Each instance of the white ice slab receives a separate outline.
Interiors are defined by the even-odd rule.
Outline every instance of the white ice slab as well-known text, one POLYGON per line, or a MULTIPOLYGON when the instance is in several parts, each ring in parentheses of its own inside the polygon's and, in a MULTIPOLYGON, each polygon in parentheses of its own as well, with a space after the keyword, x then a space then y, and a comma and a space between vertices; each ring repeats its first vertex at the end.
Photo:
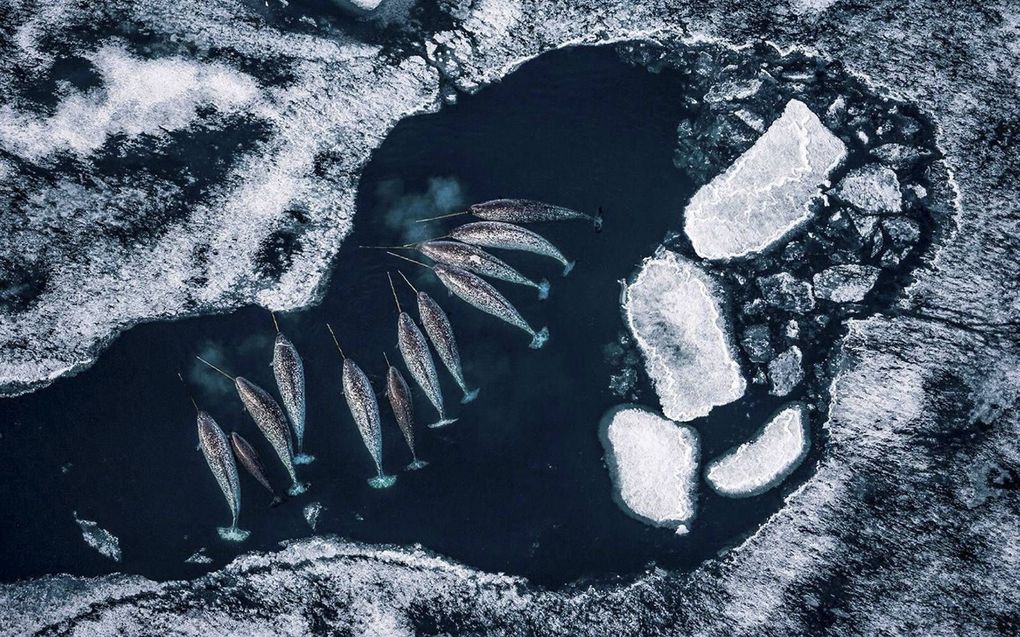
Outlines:
POLYGON ((674 528, 681 534, 686 533, 695 515, 696 497, 695 490, 698 474, 699 445, 696 431, 690 427, 677 424, 639 407, 624 405, 610 410, 603 419, 600 431, 618 503, 627 513, 653 525, 674 528))
POLYGON ((698 254, 706 259, 727 259, 765 250, 811 216, 810 205, 831 171, 841 163, 846 155, 846 145, 829 131, 806 105, 796 100, 790 100, 782 114, 755 143, 726 170, 700 189, 693 197, 685 212, 685 230, 698 254))
POLYGON ((743 396, 746 384, 734 355, 733 339, 730 328, 722 316, 716 292, 718 284, 696 264, 672 252, 660 249, 656 254, 645 261, 634 282, 627 287, 624 296, 624 309, 630 330, 644 356, 646 369, 655 386, 663 412, 668 419, 682 422, 707 415, 713 407, 729 403, 743 396))
POLYGON ((839 199, 869 214, 892 214, 900 212, 902 208, 902 196, 898 179, 895 172, 887 167, 876 164, 870 164, 850 171, 840 182, 833 192, 839 199))
POLYGON ((814 293, 816 297, 838 303, 853 302, 860 302, 874 286, 880 273, 879 268, 873 266, 852 264, 831 267, 817 274, 813 278, 814 293))
POLYGON ((122 557, 118 538, 108 531, 100 526, 94 521, 83 519, 78 517, 76 512, 73 512, 74 518, 81 530, 83 540, 91 547, 106 557, 115 561, 120 562, 122 557))
POLYGON ((733 497, 747 497, 761 493, 777 485, 797 467, 806 455, 810 444, 804 405, 796 404, 783 409, 767 423, 758 436, 710 463, 706 475, 706 480, 713 489, 723 495, 733 497))

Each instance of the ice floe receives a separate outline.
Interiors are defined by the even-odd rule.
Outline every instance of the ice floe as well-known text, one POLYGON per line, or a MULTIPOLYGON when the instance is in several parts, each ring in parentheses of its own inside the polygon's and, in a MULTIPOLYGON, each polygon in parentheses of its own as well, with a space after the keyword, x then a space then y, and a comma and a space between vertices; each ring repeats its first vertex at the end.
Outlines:
POLYGON ((758 494, 777 485, 798 466, 806 455, 810 444, 807 428, 805 409, 802 405, 793 405, 783 409, 770 420, 753 440, 743 444, 710 463, 706 472, 706 480, 712 488, 721 494, 732 497, 746 497, 758 494))
POLYGON ((752 146, 721 174, 700 189, 690 201, 684 214, 684 228, 696 252, 706 259, 723 259, 743 256, 766 249, 810 217, 812 201, 817 197, 830 172, 842 162, 847 151, 844 143, 832 134, 803 102, 790 99, 781 115, 752 146))
POLYGON ((852 264, 834 266, 816 274, 813 278, 814 293, 817 298, 839 303, 861 301, 873 287, 880 273, 879 268, 873 266, 852 264))
POLYGON ((713 407, 729 403, 743 396, 746 384, 734 355, 733 337, 721 311, 717 282, 696 264, 671 251, 660 249, 656 254, 644 261, 637 276, 624 292, 624 310, 629 327, 645 359, 645 367, 654 384, 665 417, 680 422, 707 415, 713 407))
POLYGON ((77 512, 73 512, 74 518, 81 530, 82 537, 87 544, 104 556, 112 560, 119 562, 122 556, 118 538, 105 529, 99 526, 97 522, 84 519, 78 517, 77 512))
POLYGON ((770 391, 773 395, 782 396, 788 395, 803 379, 804 375, 802 364, 802 353, 799 347, 793 346, 776 356, 768 365, 768 375, 772 386, 770 391))
POLYGON ((851 170, 831 192, 839 199, 867 213, 874 214, 890 214, 900 212, 902 205, 902 199, 899 182, 895 172, 889 168, 878 164, 871 164, 851 170))
POLYGON ((206 554, 207 548, 202 547, 185 560, 185 563, 192 564, 203 565, 212 563, 213 559, 206 554))
POLYGON ((763 277, 758 280, 758 286, 761 291, 766 302, 775 308, 800 314, 806 313, 816 307, 811 283, 797 279, 792 275, 786 272, 781 272, 774 275, 763 277))
POLYGON ((599 429, 617 500, 623 509, 633 516, 652 524, 676 529, 678 534, 686 534, 695 515, 699 454, 698 432, 688 426, 680 425, 637 406, 622 405, 610 410, 604 417, 599 429))

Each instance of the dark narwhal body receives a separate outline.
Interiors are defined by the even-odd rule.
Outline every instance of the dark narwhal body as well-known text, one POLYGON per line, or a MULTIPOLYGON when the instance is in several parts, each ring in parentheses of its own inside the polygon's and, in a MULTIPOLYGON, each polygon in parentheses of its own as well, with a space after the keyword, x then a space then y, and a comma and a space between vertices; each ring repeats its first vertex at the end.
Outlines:
POLYGON ((525 228, 508 223, 491 221, 484 221, 465 224, 456 228, 449 233, 450 237, 464 243, 483 247, 527 252, 552 258, 558 261, 564 266, 563 275, 566 276, 573 268, 574 262, 567 259, 554 245, 538 234, 525 228))
POLYGON ((593 216, 571 209, 533 200, 521 199, 498 199, 471 205, 469 209, 469 213, 483 220, 516 223, 528 223, 571 220, 586 220, 592 222, 596 230, 601 230, 602 223, 601 208, 598 215, 593 216))
POLYGON ((291 432, 282 409, 267 392, 243 377, 236 377, 235 386, 244 406, 266 438, 273 447, 291 478, 292 484, 288 491, 289 495, 297 495, 304 492, 308 486, 299 482, 294 468, 291 432))
POLYGON ((306 413, 305 378, 303 362, 294 345, 282 333, 278 333, 274 345, 272 367, 283 404, 292 425, 297 452, 293 458, 294 464, 308 464, 315 458, 303 452, 306 413))
POLYGON ((435 261, 467 270, 480 275, 505 281, 519 285, 534 287, 538 290, 539 299, 547 299, 550 285, 546 279, 536 282, 526 277, 505 262, 473 245, 452 241, 433 240, 420 244, 417 249, 424 255, 435 261))
POLYGON ((218 533, 223 539, 231 541, 242 541, 248 537, 251 532, 237 528, 237 522, 240 510, 240 483, 236 465, 227 436, 208 413, 200 410, 197 415, 197 425, 199 444, 207 463, 226 499, 232 515, 232 523, 230 527, 218 527, 218 533))
POLYGON ((413 403, 410 389, 398 369, 390 364, 387 357, 387 389, 386 394, 397 422, 412 455, 412 462, 407 466, 407 470, 416 470, 427 466, 427 462, 418 458, 416 453, 413 408, 413 403))
POLYGON ((282 500, 276 493, 268 479, 265 469, 257 452, 248 441, 236 432, 232 432, 230 440, 236 457, 252 476, 264 487, 269 491, 272 496, 271 506, 277 506, 282 500))
POLYGON ((440 281, 454 294, 478 309, 494 316, 524 331, 533 337, 529 346, 534 350, 543 346, 549 335, 546 327, 537 332, 526 322, 513 305, 494 288, 479 277, 465 270, 451 266, 436 264, 433 269, 440 281))

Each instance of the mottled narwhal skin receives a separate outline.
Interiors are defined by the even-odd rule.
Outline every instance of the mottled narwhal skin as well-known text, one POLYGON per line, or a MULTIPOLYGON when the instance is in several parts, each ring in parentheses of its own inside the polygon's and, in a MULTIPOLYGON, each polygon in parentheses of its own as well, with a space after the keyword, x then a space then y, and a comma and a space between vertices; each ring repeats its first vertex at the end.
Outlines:
POLYGON ((530 230, 510 223, 491 221, 482 221, 461 225, 450 232, 448 236, 461 242, 482 247, 521 251, 549 257, 558 261, 564 266, 563 275, 566 276, 573 268, 574 262, 569 260, 551 243, 540 235, 530 230))
POLYGON ((477 396, 479 389, 469 390, 464 379, 459 351, 450 321, 444 310, 425 291, 417 291, 417 297, 419 312, 426 332, 441 360, 454 378, 464 395, 461 402, 466 403, 473 401, 477 396))
POLYGON ((494 288, 479 277, 465 270, 437 263, 432 269, 444 285, 458 297, 482 311, 497 317, 510 324, 519 328, 532 336, 531 349, 539 349, 548 338, 548 330, 544 328, 538 332, 532 329, 511 303, 494 288))
POLYGON ((303 442, 305 427, 306 408, 305 389, 305 374, 302 360, 295 347, 283 334, 278 333, 275 341, 272 364, 274 374, 284 407, 292 425, 297 451, 293 461, 297 464, 306 464, 312 461, 313 457, 303 452, 303 442))
POLYGON ((230 440, 236 457, 240 462, 255 479, 270 492, 273 498, 271 505, 274 506, 282 500, 276 493, 266 475, 265 469, 257 452, 251 444, 237 432, 232 432, 230 440))
POLYGON ((424 242, 417 247, 420 253, 437 262, 462 268, 480 275, 505 281, 519 285, 534 287, 538 290, 539 299, 547 299, 549 291, 549 282, 544 279, 540 282, 532 281, 505 262, 473 245, 452 241, 435 240, 424 242))
POLYGON ((384 475, 382 468, 382 449, 381 422, 378 404, 375 393, 368 378, 358 365, 349 359, 344 357, 342 372, 342 383, 344 396, 364 443, 376 466, 378 475, 368 480, 370 485, 377 488, 383 488, 392 485, 396 477, 384 475))
POLYGON ((428 462, 418 459, 416 454, 412 395, 409 387, 397 368, 388 364, 387 379, 387 390, 386 394, 398 425, 412 454, 412 462, 406 467, 410 470, 415 470, 426 466, 428 462))
POLYGON ((299 482, 294 468, 291 432, 282 409, 267 392, 243 377, 236 377, 235 384, 237 391, 246 409, 266 438, 273 447, 289 474, 292 484, 288 491, 291 495, 301 494, 307 487, 299 482))
POLYGON ((230 509, 233 521, 229 528, 223 527, 217 529, 222 538, 234 541, 242 541, 248 537, 249 532, 237 528, 237 521, 240 510, 240 483, 236 465, 227 436, 208 413, 200 410, 197 415, 197 427, 200 446, 207 463, 222 491, 230 509))
POLYGON ((522 199, 498 199, 471 205, 468 211, 473 215, 483 220, 516 223, 527 223, 581 219, 591 221, 597 230, 601 230, 602 220, 601 215, 592 216, 575 210, 532 200, 522 199))
POLYGON ((456 419, 448 419, 445 414, 442 392, 438 376, 426 339, 411 317, 407 312, 400 312, 398 319, 398 346, 409 371, 416 382, 422 389, 439 414, 440 420, 428 426, 433 428, 443 426, 456 421, 456 419))

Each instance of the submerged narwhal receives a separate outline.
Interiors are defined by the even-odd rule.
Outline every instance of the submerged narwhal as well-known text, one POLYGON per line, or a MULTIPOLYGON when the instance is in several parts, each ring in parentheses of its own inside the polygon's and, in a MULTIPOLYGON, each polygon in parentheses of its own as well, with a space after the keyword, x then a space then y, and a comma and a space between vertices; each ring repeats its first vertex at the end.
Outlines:
POLYGON ((272 499, 270 506, 275 506, 281 503, 282 499, 274 490, 267 476, 259 455, 252 445, 237 432, 232 432, 230 439, 236 458, 257 481, 270 492, 272 499))
POLYGON ((416 453, 413 408, 413 402, 409 387, 397 368, 390 363, 388 357, 384 352, 384 357, 388 368, 387 373, 387 388, 386 395, 391 406, 394 416, 412 455, 412 462, 405 467, 409 470, 416 470, 427 466, 427 462, 418 458, 416 453))
POLYGON ((396 476, 383 474, 382 465, 382 449, 381 422, 378 404, 375 393, 368 378, 358 365, 345 356, 331 327, 326 324, 342 359, 342 384, 344 397, 365 445, 374 461, 378 475, 368 479, 368 484, 374 488, 385 488, 395 484, 396 476))
POLYGON ((467 211, 443 215, 426 219, 419 221, 428 221, 465 214, 470 214, 483 220, 516 223, 529 223, 572 220, 587 220, 592 222, 596 231, 601 231, 603 220, 601 207, 595 216, 590 215, 568 208, 537 201, 524 199, 497 199, 471 205, 467 211))
POLYGON ((397 270, 407 284, 416 294, 420 316, 426 332, 438 354, 440 359, 453 377, 463 393, 461 403, 465 404, 474 400, 479 393, 479 389, 469 390, 465 381, 458 347, 449 318, 443 309, 425 292, 417 289, 402 272, 397 270))
POLYGON ((198 410, 197 415, 197 425, 199 444, 207 463, 226 499, 232 515, 231 527, 218 527, 217 531, 222 539, 232 541, 243 541, 250 535, 250 531, 239 529, 237 523, 240 510, 240 482, 234 457, 227 436, 208 413, 198 410))
POLYGON ((305 380, 303 361, 291 341, 280 331, 274 314, 271 315, 277 332, 271 364, 283 404, 293 429, 297 452, 293 459, 295 464, 307 464, 314 461, 314 457, 303 452, 306 413, 305 380))
POLYGON ((410 315, 402 310, 393 285, 391 276, 387 273, 398 314, 398 346, 407 367, 412 377, 423 391, 439 414, 439 421, 427 425, 431 428, 441 427, 455 422, 457 418, 446 418, 442 390, 426 339, 410 315))
POLYGON ((461 242, 482 247, 521 251, 549 257, 558 261, 564 266, 563 275, 567 276, 574 267, 574 262, 569 260, 551 243, 540 235, 530 230, 510 223, 491 221, 466 223, 453 229, 448 236, 461 242))
POLYGON ((480 275, 505 281, 519 285, 529 286, 537 289, 539 299, 544 299, 548 297, 550 285, 546 279, 536 282, 526 277, 511 266, 498 258, 473 245, 454 241, 433 240, 418 244, 418 251, 434 261, 462 268, 480 275))
POLYGON ((291 432, 282 409, 266 391, 242 377, 233 377, 201 357, 195 357, 202 362, 234 382, 238 394, 246 410, 253 419, 260 430, 273 447, 291 478, 292 484, 288 491, 289 495, 297 495, 307 490, 307 485, 299 482, 294 468, 291 432))

